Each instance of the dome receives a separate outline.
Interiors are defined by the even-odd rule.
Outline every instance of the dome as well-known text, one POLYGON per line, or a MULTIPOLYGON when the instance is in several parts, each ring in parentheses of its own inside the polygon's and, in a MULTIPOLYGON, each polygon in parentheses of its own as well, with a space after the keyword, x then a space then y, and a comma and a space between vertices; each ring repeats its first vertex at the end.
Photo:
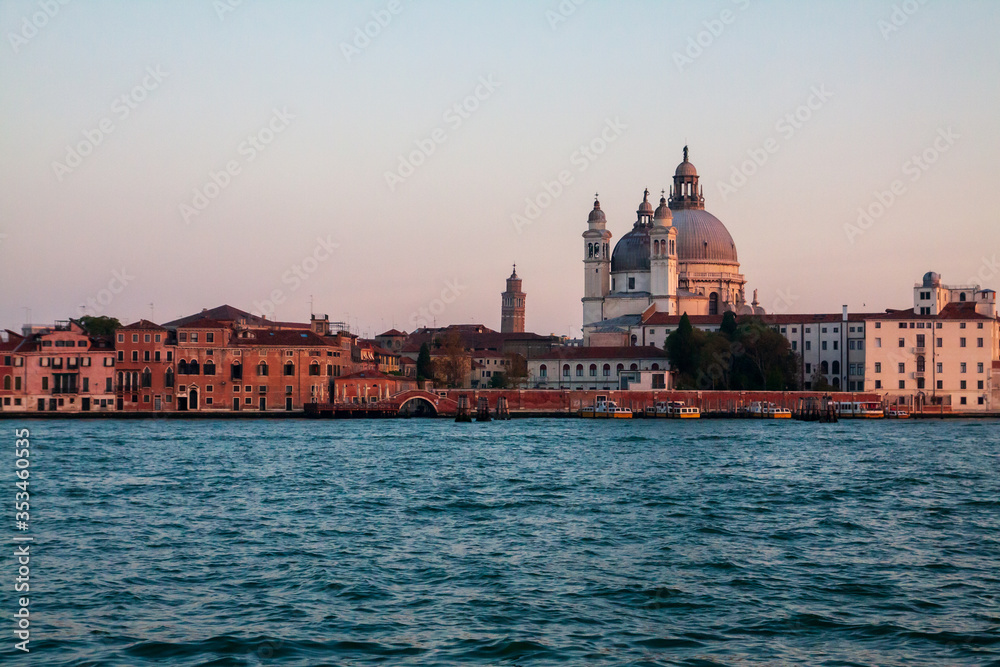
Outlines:
POLYGON ((602 222, 606 223, 606 217, 605 213, 601 209, 600 202, 597 200, 595 200, 593 209, 589 215, 588 220, 589 223, 602 222))
POLYGON ((679 164, 675 171, 675 176, 698 176, 697 171, 694 165, 685 158, 683 162, 679 164))
POLYGON ((640 216, 645 215, 653 215, 653 209, 652 205, 648 200, 649 192, 647 188, 644 193, 644 198, 637 211, 640 216))
POLYGON ((651 270, 650 255, 650 241, 648 228, 643 226, 637 226, 621 238, 615 246, 611 261, 611 272, 647 272, 651 270))
POLYGON ((941 278, 939 274, 935 272, 927 272, 923 277, 923 282, 922 280, 923 287, 935 287, 940 286, 941 282, 941 278))
POLYGON ((654 214, 654 220, 672 220, 672 214, 667 204, 666 198, 661 196, 660 202, 654 214))
POLYGON ((692 261, 727 263, 738 263, 737 253, 734 241, 723 223, 712 214, 702 209, 690 209, 673 210, 673 225, 677 230, 677 256, 679 262, 692 261))

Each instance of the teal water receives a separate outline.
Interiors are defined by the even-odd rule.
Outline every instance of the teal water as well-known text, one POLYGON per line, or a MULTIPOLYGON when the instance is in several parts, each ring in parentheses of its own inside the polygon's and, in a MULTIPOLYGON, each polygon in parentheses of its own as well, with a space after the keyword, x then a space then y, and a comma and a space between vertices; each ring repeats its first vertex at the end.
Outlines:
MULTIPOLYGON (((443 420, 151 422, 27 421, 32 433, 32 643, 28 657, 12 649, 15 563, 7 546, 0 571, 6 596, 0 663, 40 665, 787 665, 1000 665, 1000 429, 995 422, 843 422, 833 425, 794 422, 529 420, 459 425, 443 420)), ((13 455, 7 455, 6 491, 13 501, 13 455)))

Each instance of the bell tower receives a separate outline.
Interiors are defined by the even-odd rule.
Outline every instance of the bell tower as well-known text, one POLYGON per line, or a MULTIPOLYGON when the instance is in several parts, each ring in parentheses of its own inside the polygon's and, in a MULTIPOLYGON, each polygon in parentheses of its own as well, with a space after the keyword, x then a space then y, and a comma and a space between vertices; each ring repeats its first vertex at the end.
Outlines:
POLYGON ((515 263, 511 276, 506 280, 506 291, 502 294, 501 333, 520 333, 525 331, 525 301, 526 295, 522 290, 522 280, 517 276, 515 263))
POLYGON ((672 315, 677 314, 678 268, 676 247, 677 230, 672 224, 672 215, 665 196, 661 196, 660 202, 654 214, 650 235, 650 291, 653 302, 657 305, 657 310, 672 315))
POLYGON ((585 287, 583 301, 583 325, 603 321, 604 298, 610 293, 610 241, 613 235, 606 228, 606 218, 596 194, 594 206, 588 217, 588 229, 583 234, 584 243, 585 287))

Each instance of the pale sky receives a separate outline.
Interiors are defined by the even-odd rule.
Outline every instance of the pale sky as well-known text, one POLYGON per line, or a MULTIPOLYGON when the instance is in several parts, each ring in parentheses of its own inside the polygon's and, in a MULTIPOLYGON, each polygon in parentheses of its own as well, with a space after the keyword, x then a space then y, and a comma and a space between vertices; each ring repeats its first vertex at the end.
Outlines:
POLYGON ((597 191, 616 241, 630 229, 644 188, 667 189, 686 142, 702 178, 708 210, 725 222, 737 245, 743 272, 765 308, 789 313, 910 307, 913 283, 928 269, 941 273, 945 282, 1000 287, 996 156, 1000 155, 1000 2, 883 1, 543 2, 308 2, 244 0, 146 2, 37 0, 0 2, 0 327, 19 329, 28 307, 36 324, 88 313, 113 315, 126 322, 154 314, 160 322, 225 303, 258 312, 277 291, 276 319, 306 320, 310 306, 369 335, 393 326, 410 331, 421 308, 435 311, 436 324, 475 322, 499 328, 500 293, 515 261, 527 295, 527 328, 535 332, 579 335, 583 284, 581 235, 597 191), (529 224, 516 224, 531 199, 544 205, 529 224), (570 181, 550 199, 544 187, 566 170, 570 181), (763 165, 747 165, 745 181, 733 173, 755 153, 763 165), (858 227, 860 207, 879 214, 858 227), (604 152, 582 156, 587 144, 604 152), (412 154, 418 166, 400 169, 412 154))

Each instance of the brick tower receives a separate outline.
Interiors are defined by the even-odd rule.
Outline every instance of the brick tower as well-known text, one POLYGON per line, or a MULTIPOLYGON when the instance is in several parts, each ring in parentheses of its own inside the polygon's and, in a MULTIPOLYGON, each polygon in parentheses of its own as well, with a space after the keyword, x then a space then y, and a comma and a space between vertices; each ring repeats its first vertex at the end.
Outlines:
POLYGON ((502 294, 501 333, 516 333, 525 331, 525 294, 522 290, 522 282, 516 273, 516 263, 511 275, 506 282, 506 291, 502 294))

